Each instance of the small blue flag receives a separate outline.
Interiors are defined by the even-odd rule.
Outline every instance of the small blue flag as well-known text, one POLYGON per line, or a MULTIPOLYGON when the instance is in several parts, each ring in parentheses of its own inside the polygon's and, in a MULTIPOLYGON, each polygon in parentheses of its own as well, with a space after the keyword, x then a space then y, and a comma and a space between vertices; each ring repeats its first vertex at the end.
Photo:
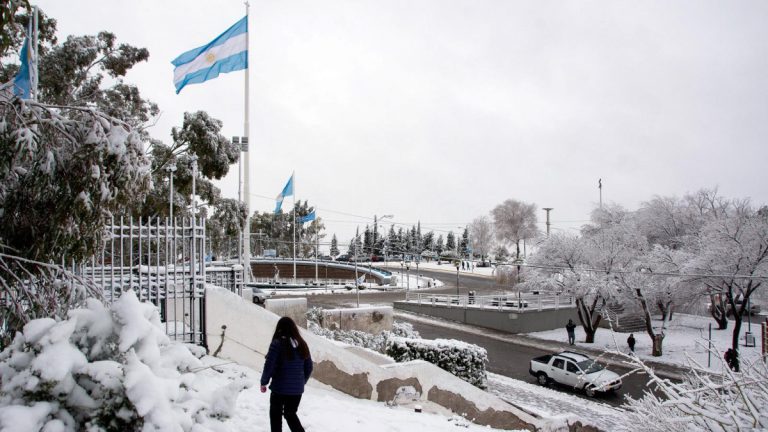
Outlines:
POLYGON ((20 54, 21 60, 21 65, 19 70, 14 79, 14 84, 13 86, 14 94, 22 99, 31 99, 31 71, 30 66, 31 54, 29 50, 29 44, 30 46, 29 38, 26 38, 20 54))
POLYGON ((316 215, 314 209, 312 212, 305 216, 300 218, 300 223, 304 223, 313 221, 316 219, 316 215))

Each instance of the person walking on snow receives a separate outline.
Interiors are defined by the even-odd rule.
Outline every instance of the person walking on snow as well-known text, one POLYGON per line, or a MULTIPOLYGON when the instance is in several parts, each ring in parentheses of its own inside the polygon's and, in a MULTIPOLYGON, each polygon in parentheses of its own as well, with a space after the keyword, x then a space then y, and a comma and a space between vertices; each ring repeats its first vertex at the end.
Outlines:
POLYGON ((572 319, 569 319, 568 324, 567 322, 566 328, 568 336, 568 340, 570 345, 574 345, 575 341, 575 329, 576 325, 573 323, 572 319))
POLYGON ((635 349, 635 339, 633 334, 630 334, 630 335, 627 340, 627 343, 629 347, 631 352, 634 353, 635 349))
POLYGON ((308 346, 300 334, 295 322, 290 317, 281 317, 278 322, 266 356, 263 372, 260 381, 262 394, 267 391, 267 384, 271 383, 269 387, 271 391, 269 415, 272 432, 282 432, 282 418, 284 416, 291 432, 304 432, 304 429, 296 413, 301 400, 305 385, 314 369, 308 346))

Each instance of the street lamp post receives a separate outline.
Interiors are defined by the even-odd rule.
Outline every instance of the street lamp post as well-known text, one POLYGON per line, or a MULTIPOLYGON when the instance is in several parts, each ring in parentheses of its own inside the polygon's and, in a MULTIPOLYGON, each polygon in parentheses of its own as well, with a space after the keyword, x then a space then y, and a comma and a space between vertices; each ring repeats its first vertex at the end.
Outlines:
POLYGON ((407 289, 408 292, 410 287, 410 283, 409 272, 410 264, 406 264, 405 268, 406 268, 407 289))
POLYGON ((174 191, 173 182, 174 173, 177 169, 175 163, 168 165, 165 169, 169 174, 169 213, 171 224, 173 224, 173 189, 174 191))
POLYGON ((456 285, 456 291, 457 299, 460 294, 459 291, 459 274, 460 264, 458 260, 455 263, 457 272, 456 275, 456 280, 457 278, 456 285))

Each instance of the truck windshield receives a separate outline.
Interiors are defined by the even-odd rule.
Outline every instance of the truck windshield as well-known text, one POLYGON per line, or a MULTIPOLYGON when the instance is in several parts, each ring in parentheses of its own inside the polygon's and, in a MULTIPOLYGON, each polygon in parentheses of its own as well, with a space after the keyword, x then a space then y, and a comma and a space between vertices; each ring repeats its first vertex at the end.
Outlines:
POLYGON ((604 367, 598 363, 593 360, 585 360, 578 363, 579 368, 587 374, 594 373, 604 369, 604 367))

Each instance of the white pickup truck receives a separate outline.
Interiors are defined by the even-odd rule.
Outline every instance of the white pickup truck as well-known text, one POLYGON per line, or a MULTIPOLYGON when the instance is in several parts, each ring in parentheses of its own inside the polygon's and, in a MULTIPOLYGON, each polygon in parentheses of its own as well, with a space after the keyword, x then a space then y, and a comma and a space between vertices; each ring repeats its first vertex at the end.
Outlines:
POLYGON ((557 354, 551 354, 535 358, 530 361, 529 373, 534 376, 540 385, 548 385, 552 382, 579 389, 583 389, 588 397, 594 397, 597 392, 610 392, 618 390, 622 384, 620 376, 614 372, 608 370, 595 361, 582 354, 567 351, 557 354))

